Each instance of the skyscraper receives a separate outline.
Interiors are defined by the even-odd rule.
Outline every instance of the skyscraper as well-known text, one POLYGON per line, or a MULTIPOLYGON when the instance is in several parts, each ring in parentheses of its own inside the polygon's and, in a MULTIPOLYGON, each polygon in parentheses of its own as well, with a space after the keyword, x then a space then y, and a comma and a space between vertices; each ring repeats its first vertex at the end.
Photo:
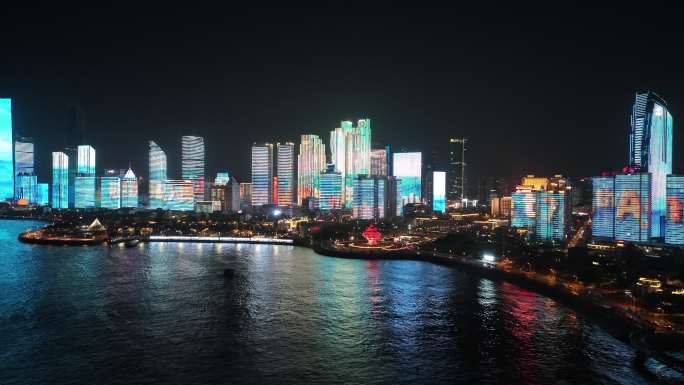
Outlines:
POLYGON ((121 206, 121 179, 119 175, 112 175, 114 174, 105 172, 105 176, 100 178, 100 207, 110 209, 119 209, 121 206))
POLYGON ((59 209, 65 209, 69 207, 69 157, 63 152, 52 152, 52 208, 59 209))
POLYGON ((49 199, 50 201, 49 192, 49 187, 48 183, 38 183, 37 188, 37 193, 36 204, 40 206, 45 206, 49 205, 49 199))
POLYGON ((18 200, 22 199, 26 201, 31 204, 36 204, 37 196, 37 176, 33 174, 21 173, 16 177, 15 184, 15 189, 17 193, 14 198, 18 200))
POLYGON ((251 188, 252 184, 250 183, 243 182, 238 184, 239 185, 240 208, 244 210, 251 208, 251 193, 252 189, 251 188))
POLYGON ((593 210, 592 219, 592 236, 596 238, 614 239, 615 233, 615 177, 611 176, 597 177, 592 178, 592 206, 593 210))
POLYGON ((193 181, 193 186, 195 201, 200 201, 205 199, 204 193, 205 171, 205 149, 203 137, 195 136, 182 136, 182 179, 193 181))
POLYGON ((354 189, 353 187, 354 196, 352 208, 352 215, 354 219, 376 220, 383 219, 385 215, 385 201, 386 177, 378 176, 371 176, 362 174, 357 176, 354 180, 354 189))
POLYGON ((126 208, 138 208, 138 182, 136 176, 129 166, 121 181, 121 207, 126 208))
POLYGON ((334 164, 328 164, 326 170, 320 173, 320 189, 319 208, 322 210, 333 210, 342 208, 342 173, 336 170, 334 164))
POLYGON ((371 150, 371 161, 370 174, 380 176, 388 176, 388 150, 385 148, 377 148, 371 150))
POLYGON ((154 209, 159 208, 163 208, 164 188, 164 181, 168 179, 167 172, 167 158, 165 152, 153 141, 149 141, 149 184, 148 188, 149 198, 149 208, 154 209))
MULTIPOLYGON (((28 138, 23 138, 19 137, 14 141, 15 177, 15 198, 19 198, 20 192, 27 199, 31 200, 26 195, 26 191, 20 191, 20 186, 18 181, 20 175, 35 175, 34 170, 34 144, 32 140, 28 138)), ((31 198, 35 200, 35 197, 31 198)))
POLYGON ((653 92, 648 91, 636 94, 631 116, 630 143, 630 166, 640 172, 647 172, 651 174, 651 220, 651 237, 662 237, 666 234, 664 227, 666 212, 666 176, 672 173, 673 119, 667 108, 666 102, 653 92))
POLYGON ((343 206, 350 209, 353 197, 353 181, 357 175, 367 175, 371 173, 371 130, 370 119, 362 119, 357 122, 357 126, 353 127, 352 121, 342 121, 339 128, 331 131, 330 141, 332 161, 336 169, 342 173, 343 179, 343 206))
POLYGON ((534 231, 536 226, 537 211, 538 197, 539 191, 521 186, 511 195, 511 226, 515 228, 523 228, 529 231, 534 231))
POLYGON ((94 208, 96 205, 96 168, 95 149, 89 145, 78 145, 77 170, 74 187, 75 191, 75 197, 74 208, 94 208))
POLYGON ((447 191, 447 199, 451 202, 461 201, 465 196, 466 173, 465 150, 466 152, 467 139, 463 139, 449 138, 449 159, 447 179, 448 186, 447 191))
POLYGON ((433 171, 432 186, 433 186, 432 201, 432 210, 438 212, 442 212, 442 213, 446 211, 446 173, 442 171, 433 171))
POLYGON ((290 142, 282 143, 277 143, 277 205, 281 207, 289 207, 293 205, 294 199, 294 144, 290 142))
POLYGON ((540 191, 538 195, 535 236, 539 241, 550 241, 561 242, 565 240, 566 232, 566 226, 567 220, 565 207, 567 203, 565 195, 566 191, 540 191))
POLYGON ((15 192, 14 187, 15 171, 14 171, 13 142, 12 114, 11 99, 0 99, 0 201, 13 198, 15 192))
POLYGON ((422 154, 418 152, 395 153, 393 155, 393 172, 395 177, 400 180, 402 207, 409 203, 421 203, 421 186, 422 164, 422 154))
POLYGON ((259 144, 255 143, 252 147, 251 164, 251 177, 252 183, 251 206, 259 206, 272 204, 273 200, 273 145, 269 143, 259 144))
POLYGON ((195 202, 194 197, 194 183, 190 180, 165 180, 163 183, 164 189, 163 208, 167 210, 180 211, 193 211, 195 202))
POLYGON ((676 245, 684 245, 684 176, 669 175, 667 178, 667 193, 666 197, 667 207, 666 216, 665 243, 676 245))
POLYGON ((615 217, 615 240, 638 242, 645 242, 649 240, 652 225, 650 213, 651 205, 651 175, 648 173, 636 173, 632 174, 617 174, 615 177, 615 204, 616 208, 615 217))
MULTIPOLYGON (((301 141, 300 145, 297 165, 298 169, 298 191, 297 195, 298 203, 303 205, 306 200, 314 202, 319 199, 319 180, 320 172, 326 168, 326 161, 325 146, 320 138, 316 135, 301 135, 301 141)), ((253 195, 254 193, 254 185, 253 187, 253 195)))

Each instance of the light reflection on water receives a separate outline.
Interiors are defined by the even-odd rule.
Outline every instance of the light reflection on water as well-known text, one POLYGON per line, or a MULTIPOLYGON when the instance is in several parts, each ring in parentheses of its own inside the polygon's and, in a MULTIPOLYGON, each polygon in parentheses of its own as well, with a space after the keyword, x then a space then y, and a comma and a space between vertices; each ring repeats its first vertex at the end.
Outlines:
MULTIPOLYGON (((634 384, 651 382, 632 368, 633 351, 574 312, 553 301, 505 283, 491 281, 443 267, 411 261, 362 261, 320 257, 308 249, 288 246, 174 243, 149 243, 134 248, 106 247, 74 248, 25 245, 15 241, 17 233, 27 225, 21 222, 1 222, 0 238, 6 246, 0 260, 0 346, 10 348, 0 350, 0 383, 133 383, 154 380, 166 383, 424 383, 447 382, 470 383, 621 383, 634 384), (222 275, 225 268, 235 269, 235 277, 227 279, 222 275)), ((661 378, 675 376, 652 362, 650 366, 661 378)))

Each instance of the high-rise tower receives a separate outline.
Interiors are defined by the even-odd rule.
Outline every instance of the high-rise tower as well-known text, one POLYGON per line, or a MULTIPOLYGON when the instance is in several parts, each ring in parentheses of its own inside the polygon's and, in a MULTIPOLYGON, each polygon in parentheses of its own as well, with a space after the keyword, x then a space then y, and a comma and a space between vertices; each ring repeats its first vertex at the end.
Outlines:
POLYGON ((148 187, 149 199, 148 205, 150 209, 163 208, 164 186, 164 181, 168 179, 167 172, 167 158, 165 152, 153 141, 149 141, 149 183, 148 187))
POLYGON ((205 147, 203 137, 195 136, 182 136, 182 179, 193 181, 193 188, 195 201, 201 201, 205 199, 204 193, 205 171, 205 147))
POLYGON ((449 141, 449 159, 447 181, 447 199, 452 202, 457 201, 461 201, 465 196, 466 173, 465 150, 466 152, 467 139, 450 138, 449 141))
POLYGON ((294 199, 294 143, 288 142, 282 144, 280 143, 277 144, 277 198, 277 205, 281 207, 289 207, 293 205, 294 199))
POLYGON ((14 172, 13 141, 12 114, 11 99, 0 99, 0 201, 13 198, 15 192, 14 187, 14 182, 15 176, 14 172))
POLYGON ((273 145, 269 143, 257 144, 252 145, 251 174, 252 185, 251 206, 260 206, 272 204, 273 200, 273 145))
POLYGON ((301 140, 298 157, 298 175, 297 194, 298 204, 304 204, 306 200, 313 200, 315 206, 315 202, 319 197, 319 182, 320 172, 326 169, 326 161, 325 146, 320 138, 316 135, 301 135, 301 140))

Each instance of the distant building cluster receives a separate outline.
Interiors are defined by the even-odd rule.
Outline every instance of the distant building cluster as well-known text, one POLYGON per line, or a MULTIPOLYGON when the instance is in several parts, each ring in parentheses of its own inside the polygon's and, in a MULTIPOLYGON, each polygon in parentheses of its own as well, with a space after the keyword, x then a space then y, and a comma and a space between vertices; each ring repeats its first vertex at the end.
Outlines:
MULTIPOLYGON (((510 196, 510 215, 512 227, 526 231, 531 238, 544 242, 560 242, 565 241, 569 231, 572 203, 572 188, 568 179, 560 175, 556 175, 550 178, 529 175, 523 178, 522 182, 510 196)), ((500 210, 505 201, 498 201, 496 208, 500 210)), ((496 207, 492 205, 492 210, 496 207)))

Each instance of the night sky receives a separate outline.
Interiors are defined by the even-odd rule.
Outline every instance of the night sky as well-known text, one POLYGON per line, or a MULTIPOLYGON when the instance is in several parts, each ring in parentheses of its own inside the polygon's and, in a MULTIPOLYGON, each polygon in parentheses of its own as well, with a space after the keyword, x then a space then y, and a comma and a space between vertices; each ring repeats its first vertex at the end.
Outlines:
POLYGON ((664 8, 656 3, 642 3, 641 7, 601 8, 560 8, 555 3, 546 8, 418 9, 385 3, 382 8, 185 9, 129 7, 77 9, 59 5, 54 8, 4 8, 0 21, 2 40, 0 67, 0 96, 14 98, 14 132, 35 138, 38 173, 43 182, 49 179, 50 152, 68 145, 91 144, 97 149, 98 169, 126 167, 130 160, 136 173, 147 176, 147 139, 155 140, 168 152, 170 177, 180 177, 180 136, 189 133, 207 138, 207 171, 212 180, 216 171, 226 169, 243 182, 249 179, 250 144, 255 141, 299 141, 300 133, 320 134, 328 147, 329 133, 341 121, 371 118, 373 141, 400 149, 445 152, 448 137, 469 138, 468 160, 471 180, 483 175, 519 176, 526 173, 589 176, 627 164, 629 115, 635 90, 652 89, 668 102, 675 121, 674 170, 684 171, 684 154, 679 121, 684 118, 684 67, 680 10, 664 8))

